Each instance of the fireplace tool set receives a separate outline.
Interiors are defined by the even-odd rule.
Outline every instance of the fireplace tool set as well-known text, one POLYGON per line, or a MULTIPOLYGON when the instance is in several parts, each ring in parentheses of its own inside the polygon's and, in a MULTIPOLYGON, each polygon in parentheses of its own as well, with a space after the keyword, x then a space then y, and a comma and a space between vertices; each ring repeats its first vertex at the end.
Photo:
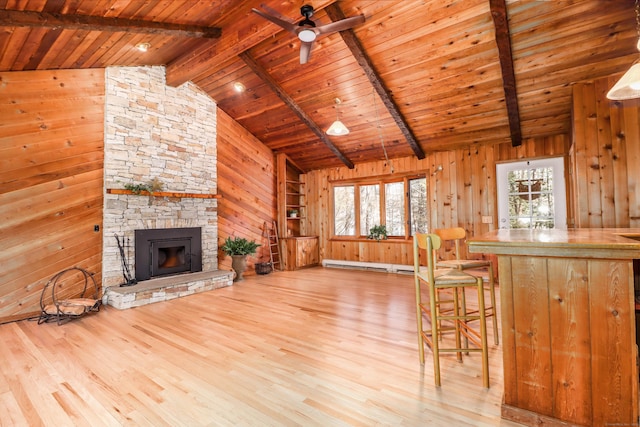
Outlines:
MULTIPOLYGON (((128 258, 125 253, 125 240, 124 235, 121 242, 117 234, 114 234, 119 250, 121 260, 122 270, 124 281, 120 286, 122 287, 135 285, 137 282, 136 278, 131 275, 130 270, 128 264, 128 258)), ((130 248, 129 239, 126 239, 126 249, 130 248)))

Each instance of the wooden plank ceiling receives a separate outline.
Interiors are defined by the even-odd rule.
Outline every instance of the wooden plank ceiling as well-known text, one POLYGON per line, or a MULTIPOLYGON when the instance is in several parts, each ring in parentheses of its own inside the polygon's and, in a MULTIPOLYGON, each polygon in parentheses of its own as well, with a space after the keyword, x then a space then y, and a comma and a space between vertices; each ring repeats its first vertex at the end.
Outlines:
POLYGON ((218 106, 274 151, 286 153, 305 170, 358 164, 367 161, 408 156, 423 157, 426 153, 477 144, 502 142, 571 132, 571 84, 625 71, 638 58, 634 0, 507 1, 503 0, 295 0, 225 0, 207 1, 179 0, 0 0, 0 71, 12 71, 146 65, 167 65, 167 84, 176 85, 192 80, 213 98, 218 106), (299 64, 300 43, 295 35, 251 12, 252 8, 272 10, 298 23, 301 5, 308 3, 316 9, 312 19, 319 25, 362 14, 367 20, 350 30, 317 37, 308 64, 299 64), (347 136, 332 137, 323 133, 338 116, 351 131, 347 136), (150 49, 144 54, 133 47, 140 42, 150 42, 150 49), (247 90, 238 94, 232 83, 242 82, 247 90), (336 110, 335 97, 343 101, 336 110))

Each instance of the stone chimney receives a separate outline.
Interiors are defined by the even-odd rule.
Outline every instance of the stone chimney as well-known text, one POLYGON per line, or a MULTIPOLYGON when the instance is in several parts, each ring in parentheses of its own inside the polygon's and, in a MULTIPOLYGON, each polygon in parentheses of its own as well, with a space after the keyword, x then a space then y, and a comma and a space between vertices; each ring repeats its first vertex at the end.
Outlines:
MULTIPOLYGON (((176 88, 166 86, 164 66, 148 67, 110 67, 106 69, 105 114, 105 149, 104 181, 106 189, 123 189, 126 184, 146 184, 155 178, 163 184, 163 191, 178 193, 213 194, 217 193, 216 152, 216 103, 195 85, 188 82, 176 88)), ((126 254, 130 269, 134 272, 134 229, 202 227, 202 268, 203 272, 217 270, 217 200, 185 197, 151 197, 106 193, 104 199, 103 244, 103 288, 123 284, 122 266, 116 236, 130 245, 130 253, 126 254)))

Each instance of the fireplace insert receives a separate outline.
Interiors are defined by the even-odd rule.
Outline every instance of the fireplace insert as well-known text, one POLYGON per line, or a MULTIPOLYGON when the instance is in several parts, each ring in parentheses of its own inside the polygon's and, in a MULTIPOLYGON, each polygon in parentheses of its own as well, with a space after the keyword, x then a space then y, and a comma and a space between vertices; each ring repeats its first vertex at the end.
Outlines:
POLYGON ((135 274, 137 282, 159 277, 185 273, 202 271, 201 227, 181 228, 135 230, 135 274))

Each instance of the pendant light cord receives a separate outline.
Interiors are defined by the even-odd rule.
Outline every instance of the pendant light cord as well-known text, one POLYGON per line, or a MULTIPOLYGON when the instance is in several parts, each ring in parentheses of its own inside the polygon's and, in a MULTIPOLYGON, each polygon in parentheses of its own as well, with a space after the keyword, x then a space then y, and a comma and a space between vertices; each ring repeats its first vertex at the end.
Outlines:
POLYGON ((638 50, 640 50, 640 4, 638 0, 635 0, 635 4, 636 24, 636 28, 638 39, 638 50))
POLYGON ((636 28, 639 38, 640 36, 640 5, 638 0, 635 0, 635 4, 636 20, 636 28))
POLYGON ((391 173, 394 173, 394 168, 392 163, 388 156, 384 142, 383 134, 381 128, 377 105, 375 101, 375 89, 372 89, 372 95, 375 114, 378 132, 379 137, 383 151, 385 159, 389 165, 391 173))

